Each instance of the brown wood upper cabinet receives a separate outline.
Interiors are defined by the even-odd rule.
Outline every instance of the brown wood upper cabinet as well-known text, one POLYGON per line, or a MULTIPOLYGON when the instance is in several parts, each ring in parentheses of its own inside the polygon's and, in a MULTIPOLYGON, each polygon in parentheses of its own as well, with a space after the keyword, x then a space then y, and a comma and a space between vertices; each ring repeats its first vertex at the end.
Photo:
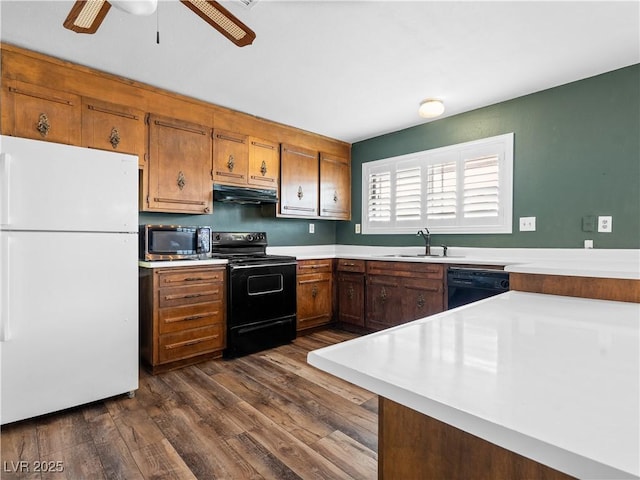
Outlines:
POLYGON ((210 213, 212 209, 212 186, 210 173, 212 162, 212 132, 209 127, 151 114, 146 118, 149 126, 148 191, 143 210, 182 213, 210 213))
POLYGON ((82 98, 82 146, 99 149, 137 155, 139 159, 139 166, 144 169, 145 163, 145 113, 140 110, 126 106, 112 104, 93 99, 82 98))
POLYGON ((52 89, 44 86, 30 84, 15 79, 4 82, 2 90, 2 133, 7 135, 73 145, 80 145, 81 135, 81 97, 77 95, 52 89))
POLYGON ((281 168, 280 191, 281 196, 279 216, 294 216, 308 218, 321 218, 346 220, 351 218, 351 176, 349 159, 290 145, 282 144, 281 149, 281 168))
POLYGON ((213 178, 214 182, 220 184, 243 185, 247 186, 248 176, 248 165, 249 151, 248 136, 232 132, 215 129, 213 135, 213 178))
POLYGON ((313 150, 286 144, 281 144, 281 153, 280 202, 279 214, 283 216, 318 217, 318 195, 319 183, 318 152, 313 150))
POLYGON ((280 151, 279 144, 271 141, 249 136, 249 170, 248 181, 249 185, 267 189, 277 189, 278 185, 280 166, 280 151))
POLYGON ((320 217, 339 219, 351 219, 351 170, 349 160, 320 152, 320 217))

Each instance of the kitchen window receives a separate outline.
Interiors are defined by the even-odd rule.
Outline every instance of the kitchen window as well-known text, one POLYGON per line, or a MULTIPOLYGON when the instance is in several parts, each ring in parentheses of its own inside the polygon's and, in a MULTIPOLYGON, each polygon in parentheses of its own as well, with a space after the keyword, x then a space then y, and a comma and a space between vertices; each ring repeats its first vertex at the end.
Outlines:
POLYGON ((383 234, 414 233, 425 226, 433 233, 512 233, 513 143, 514 133, 502 135, 440 148, 364 163, 362 167, 362 192, 363 196, 362 229, 363 234, 383 234))

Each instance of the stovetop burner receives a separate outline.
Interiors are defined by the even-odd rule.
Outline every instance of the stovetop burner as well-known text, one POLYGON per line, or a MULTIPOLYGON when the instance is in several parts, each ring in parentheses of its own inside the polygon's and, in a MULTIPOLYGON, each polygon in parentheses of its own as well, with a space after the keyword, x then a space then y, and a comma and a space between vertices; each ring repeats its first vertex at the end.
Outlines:
POLYGON ((267 236, 266 232, 212 232, 211 236, 212 242, 212 258, 227 259, 230 264, 253 264, 276 263, 282 263, 296 261, 295 257, 278 255, 269 255, 266 253, 267 241, 267 236))

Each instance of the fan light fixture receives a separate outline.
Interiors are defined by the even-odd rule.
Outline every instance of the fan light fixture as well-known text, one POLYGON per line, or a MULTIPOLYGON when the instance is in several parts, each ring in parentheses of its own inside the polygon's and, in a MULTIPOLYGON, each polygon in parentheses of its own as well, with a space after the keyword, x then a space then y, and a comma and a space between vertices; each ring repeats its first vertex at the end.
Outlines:
MULTIPOLYGON (((64 27, 78 33, 92 34, 97 31, 112 5, 116 8, 134 15, 150 15, 157 9, 157 0, 76 0, 69 14, 63 23, 64 27)), ((218 2, 213 0, 179 0, 183 4, 236 45, 242 47, 252 43, 256 36, 254 32, 218 2)), ((254 2, 258 0, 243 0, 246 2, 254 2)))
POLYGON ((429 98, 421 102, 418 112, 421 117, 428 118, 434 118, 439 116, 443 113, 445 109, 444 105, 442 101, 438 99, 429 98))

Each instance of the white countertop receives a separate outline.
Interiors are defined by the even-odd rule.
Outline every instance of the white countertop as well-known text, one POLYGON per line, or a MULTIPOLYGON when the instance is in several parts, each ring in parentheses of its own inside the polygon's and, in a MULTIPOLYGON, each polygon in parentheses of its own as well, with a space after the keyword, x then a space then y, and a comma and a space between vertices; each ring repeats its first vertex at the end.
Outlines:
POLYGON ((527 457, 578 478, 640 478, 639 456, 640 448, 640 304, 516 292, 503 294, 423 319, 308 353, 308 362, 318 368, 406 406, 527 457))
POLYGON ((188 260, 181 260, 159 261, 139 261, 138 266, 146 268, 160 268, 183 267, 201 266, 210 265, 225 265, 228 263, 226 259, 208 259, 198 260, 190 259, 188 260))
MULTIPOLYGON (((507 272, 624 279, 640 279, 640 250, 630 249, 537 249, 515 248, 483 248, 449 247, 447 257, 407 257, 398 255, 413 255, 425 252, 423 247, 392 247, 341 245, 320 245, 316 246, 269 247, 267 252, 295 256, 299 260, 329 258, 344 258, 368 260, 397 261, 447 264, 452 265, 502 265, 507 272)), ((432 247, 432 253, 442 254, 442 247, 432 247)))

